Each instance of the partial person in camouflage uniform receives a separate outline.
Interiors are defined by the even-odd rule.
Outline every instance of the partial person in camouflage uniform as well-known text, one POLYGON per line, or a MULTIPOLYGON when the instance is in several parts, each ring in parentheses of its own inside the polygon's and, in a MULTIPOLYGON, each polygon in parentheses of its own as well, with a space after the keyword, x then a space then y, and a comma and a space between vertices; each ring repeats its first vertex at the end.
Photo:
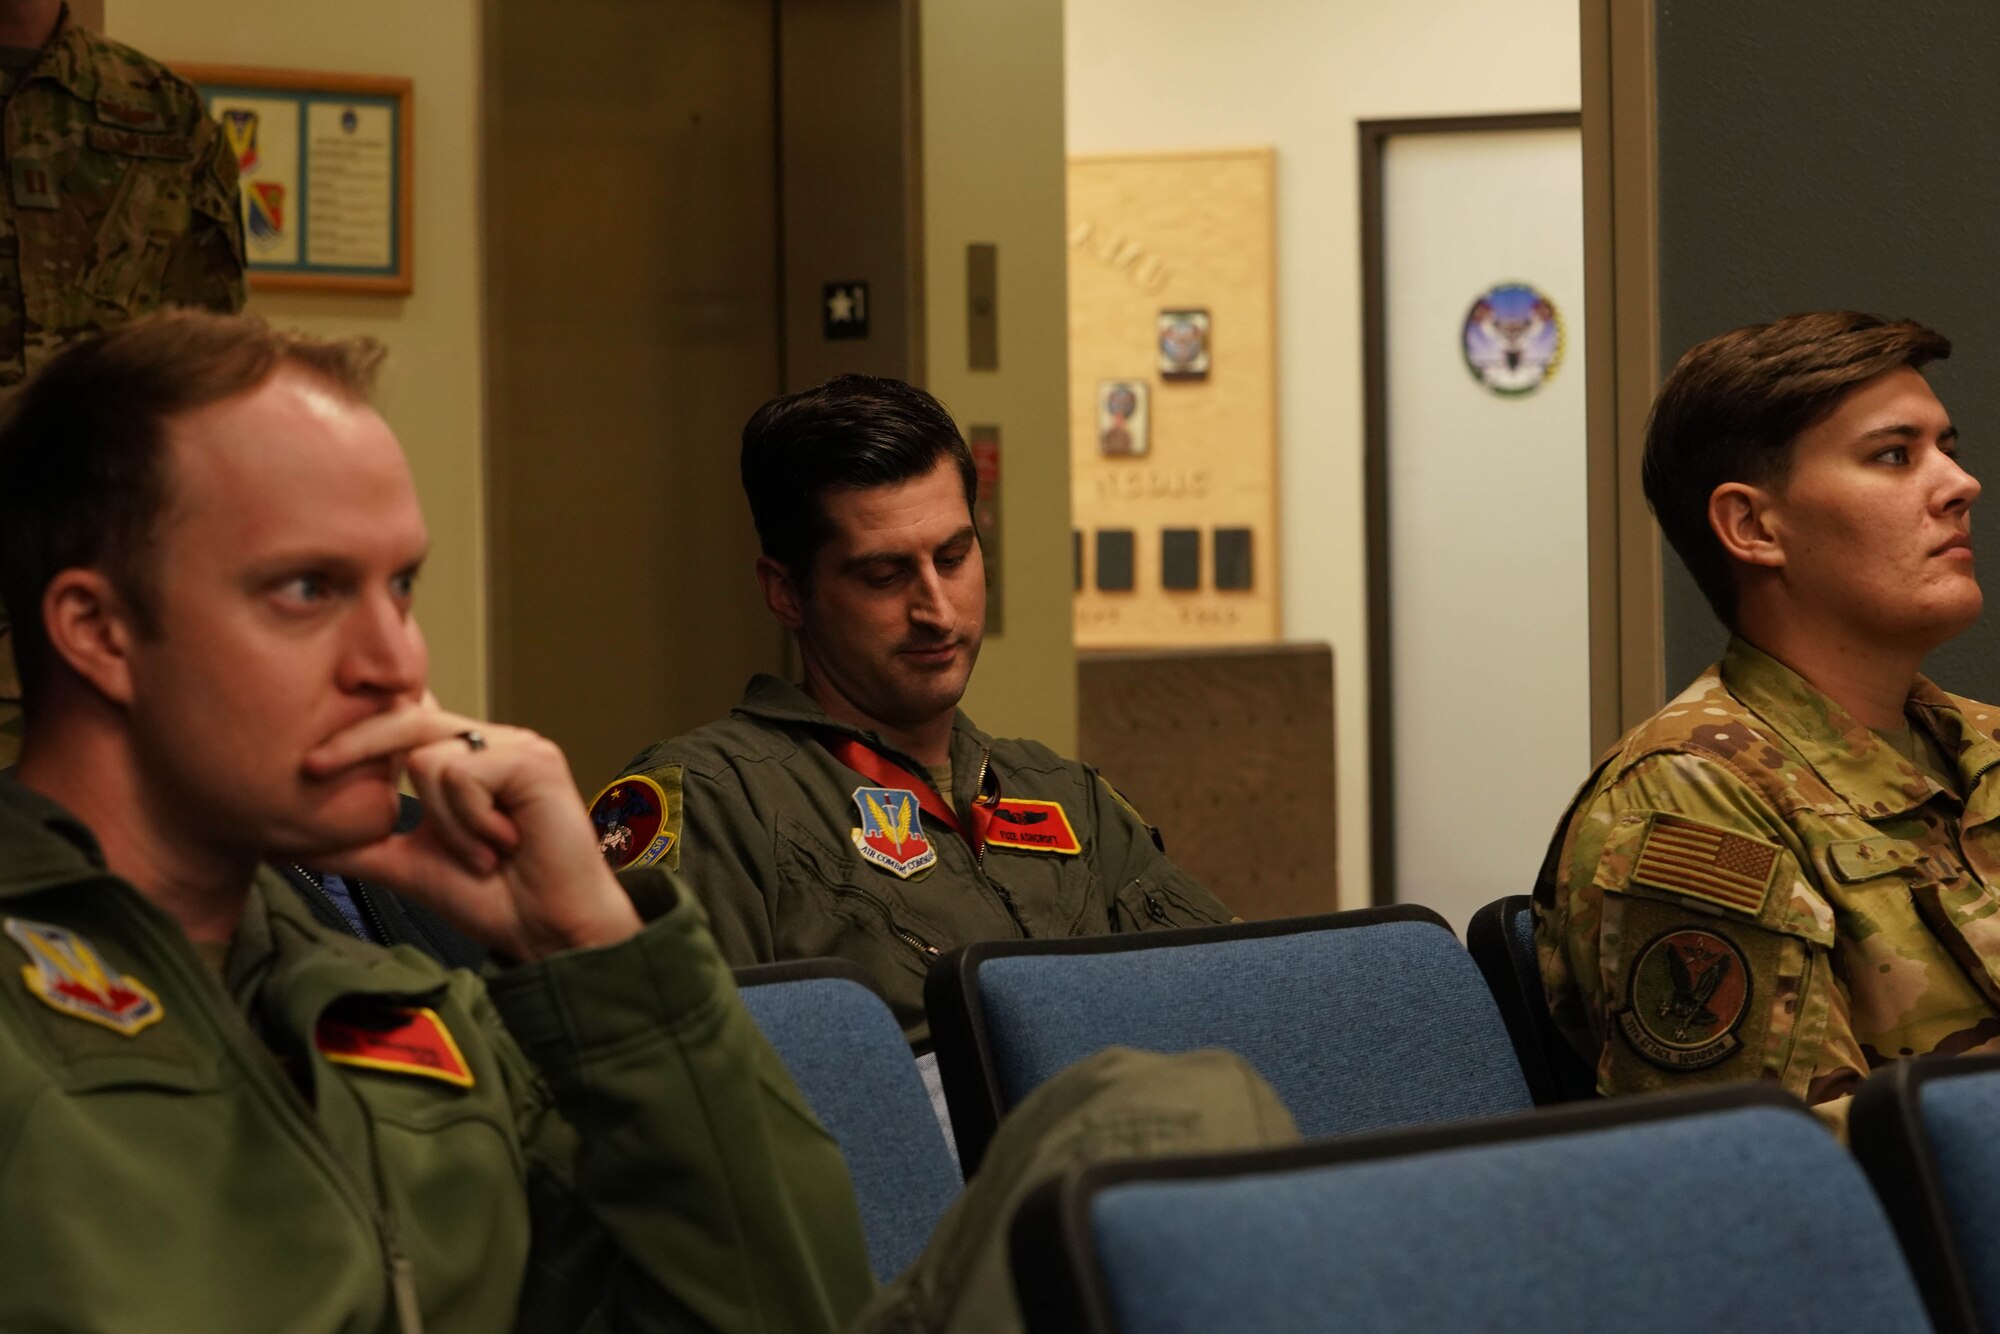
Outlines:
POLYGON ((1918 674, 1924 655, 1973 624, 1983 604, 1972 561, 1969 512, 1981 486, 1957 461, 1957 431, 1918 368, 1950 353, 1947 339, 1915 323, 1833 311, 1725 333, 1689 351, 1666 380, 1649 421, 1643 481, 1662 529, 1734 636, 1722 659, 1603 760, 1562 822, 1536 890, 1537 931, 1547 995, 1556 1021, 1597 1070, 1600 1092, 1617 1093, 1757 1077, 1778 1081, 1843 1128, 1849 1094, 1870 1069, 1901 1056, 2000 1049, 2000 709, 1948 694, 1918 674))
MULTIPOLYGON (((75 21, 61 0, 7 0, 0 4, 0 137, 4 137, 8 189, 0 199, 0 399, 70 341, 166 305, 192 305, 232 313, 245 303, 244 244, 235 156, 191 84, 137 51, 93 33, 75 21)), ((0 763, 11 762, 18 747, 18 693, 5 611, 0 609, 0 763)))
POLYGON ((755 568, 769 610, 798 642, 802 684, 756 676, 730 717, 644 751, 593 802, 593 815, 613 866, 676 865, 703 899, 723 954, 735 965, 825 955, 849 958, 874 976, 916 1047, 928 1044, 921 991, 930 964, 950 948, 986 938, 1063 937, 1228 922, 1228 909, 1166 857, 1156 833, 1090 768, 1032 741, 991 738, 957 709, 981 646, 987 596, 982 548, 972 515, 977 480, 972 457, 950 416, 931 395, 895 380, 845 376, 761 407, 744 428, 740 470, 764 551, 755 568))

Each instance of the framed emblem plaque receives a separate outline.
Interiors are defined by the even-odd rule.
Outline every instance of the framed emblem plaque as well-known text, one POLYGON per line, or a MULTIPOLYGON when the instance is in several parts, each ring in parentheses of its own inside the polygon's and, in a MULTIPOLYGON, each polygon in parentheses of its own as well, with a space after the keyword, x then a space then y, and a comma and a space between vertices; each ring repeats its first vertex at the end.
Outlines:
POLYGON ((314 289, 407 294, 413 289, 412 86, 410 79, 211 65, 176 65, 176 72, 196 84, 237 160, 244 211, 247 275, 253 290, 314 289))

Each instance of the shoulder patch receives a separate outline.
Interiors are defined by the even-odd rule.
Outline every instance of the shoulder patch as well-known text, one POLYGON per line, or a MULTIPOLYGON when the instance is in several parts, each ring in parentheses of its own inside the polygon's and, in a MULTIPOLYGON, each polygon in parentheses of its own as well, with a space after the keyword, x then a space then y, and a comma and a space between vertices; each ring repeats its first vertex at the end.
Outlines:
POLYGON ((1654 1066, 1675 1071, 1697 1070, 1718 1064, 1742 1045, 1736 1033, 1750 1007, 1752 984, 1751 968, 1742 950, 1726 934, 1690 925, 1659 934, 1641 949, 1629 971, 1627 1007, 1617 1015, 1618 1025, 1635 1052, 1654 1066))
POLYGON ((669 869, 678 869, 682 807, 680 767, 669 765, 643 775, 627 775, 608 784, 591 802, 590 817, 598 836, 600 851, 614 871, 664 862, 669 869))
POLYGON ((1654 813, 1630 879, 1635 883, 1702 900, 1732 912, 1755 916, 1762 910, 1782 852, 1776 844, 1671 813, 1654 813))
POLYGON ((65 927, 8 917, 1 926, 27 954, 31 962, 20 971, 28 990, 42 1002, 62 1014, 102 1026, 130 1038, 164 1017, 164 1009, 156 994, 137 978, 113 972, 84 938, 65 927))

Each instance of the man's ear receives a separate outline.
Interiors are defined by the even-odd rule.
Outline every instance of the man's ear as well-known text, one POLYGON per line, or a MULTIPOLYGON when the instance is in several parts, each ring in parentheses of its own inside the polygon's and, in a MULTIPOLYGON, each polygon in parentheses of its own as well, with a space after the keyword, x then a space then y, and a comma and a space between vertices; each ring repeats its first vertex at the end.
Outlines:
POLYGON ((129 604, 121 597, 108 576, 95 569, 73 568, 60 571, 45 588, 42 603, 43 621, 53 656, 115 703, 128 706, 134 694, 129 652, 137 637, 129 604))
POLYGON ((796 632, 804 625, 803 605, 804 595, 791 573, 780 561, 768 556, 758 556, 755 566, 755 571, 766 605, 776 620, 787 629, 796 632))
POLYGON ((1726 553, 1734 560, 1749 565, 1776 569, 1785 564, 1781 529, 1771 495, 1763 489, 1744 483, 1732 482, 1720 485, 1711 493, 1708 506, 1709 525, 1726 553))

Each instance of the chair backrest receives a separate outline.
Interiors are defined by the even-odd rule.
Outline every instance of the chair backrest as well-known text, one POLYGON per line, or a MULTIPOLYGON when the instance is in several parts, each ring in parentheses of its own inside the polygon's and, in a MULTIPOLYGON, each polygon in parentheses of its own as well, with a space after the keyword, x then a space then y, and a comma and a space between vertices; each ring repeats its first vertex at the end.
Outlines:
POLYGON ((1901 1239, 1938 1330, 1953 1334, 2000 1330, 2000 1097, 2000 1057, 1955 1057, 1900 1060, 1875 1072, 1855 1095, 1848 1118, 1852 1150, 1874 1183, 1901 1239))
POLYGON ((1481 908, 1467 924, 1466 945, 1492 993, 1508 1030, 1536 1105, 1548 1105, 1597 1097, 1595 1074, 1554 1025, 1545 1000, 1535 942, 1532 900, 1529 895, 1510 895, 1481 908))
POLYGON ((815 959, 743 968, 735 973, 747 1009, 786 1066, 814 1113, 841 1147, 859 1200, 872 1268, 886 1282, 916 1257, 963 1184, 910 1048, 888 1006, 859 968, 843 960, 815 959))
POLYGON ((1483 1122, 1361 1136, 1293 1148, 1201 1158, 1130 1160, 1077 1167, 1031 1192, 1012 1225, 1012 1264, 1029 1334, 1179 1334, 1226 1329, 1241 1334, 1360 1329, 1389 1334, 1473 1329, 1532 1330, 1540 1334, 1686 1334, 1690 1331, 1865 1329, 1883 1334, 1928 1330, 1923 1303, 1880 1207, 1854 1162, 1803 1107, 1767 1085, 1746 1083, 1694 1093, 1598 1101, 1483 1122))
POLYGON ((1216 1046, 1243 1056, 1274 1086, 1306 1136, 1367 1130, 1433 1120, 1497 1115, 1529 1108, 1531 1099, 1499 1013, 1478 972, 1443 920, 1429 909, 1402 905, 1314 917, 1064 940, 981 942, 962 948, 933 965, 925 998, 959 1152, 968 1175, 975 1171, 999 1118, 1052 1075, 1099 1050, 1118 1045, 1173 1053, 1216 1046))

